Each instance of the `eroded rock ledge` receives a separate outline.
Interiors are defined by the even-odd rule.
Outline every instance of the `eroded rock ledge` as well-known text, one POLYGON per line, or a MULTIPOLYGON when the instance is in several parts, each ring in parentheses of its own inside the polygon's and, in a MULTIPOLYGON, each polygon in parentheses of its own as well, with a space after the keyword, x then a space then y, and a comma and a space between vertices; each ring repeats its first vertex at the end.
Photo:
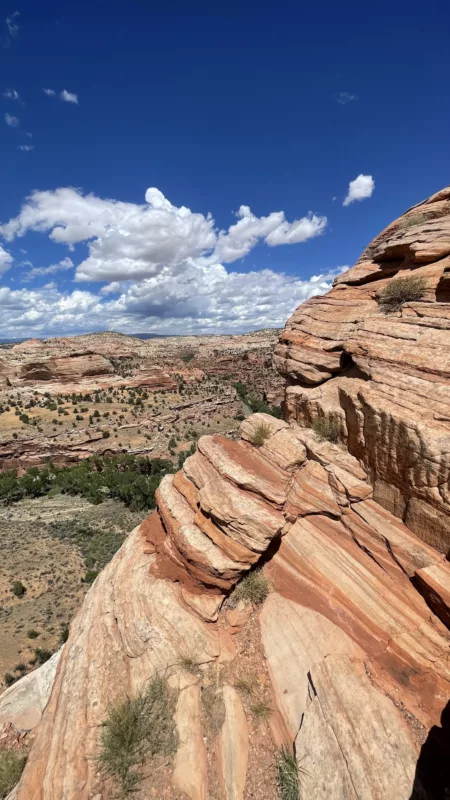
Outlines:
POLYGON ((276 800, 269 779, 257 789, 253 785, 262 728, 253 722, 232 679, 232 664, 239 666, 256 632, 264 656, 260 669, 267 672, 272 698, 270 726, 274 744, 293 748, 302 770, 302 796, 310 800, 360 798, 410 800, 420 748, 431 726, 438 723, 450 692, 449 635, 434 610, 442 616, 450 568, 444 557, 409 531, 403 523, 375 502, 363 468, 343 447, 320 441, 311 430, 256 413, 242 424, 240 441, 230 441, 220 436, 204 437, 178 474, 164 478, 158 493, 158 509, 131 536, 93 585, 73 625, 59 665, 56 681, 18 791, 18 800, 108 800, 110 789, 99 780, 95 763, 100 727, 109 704, 136 690, 157 670, 163 670, 179 693, 176 713, 179 747, 172 774, 167 776, 166 797, 205 800, 219 790, 227 800, 276 800), (261 560, 274 588, 260 611, 229 614, 224 601, 237 581, 261 560), (213 687, 222 699, 224 715, 216 741, 207 736, 201 698, 213 675, 213 687), (182 668, 185 654, 194 654, 203 677, 190 675, 182 668), (416 588, 418 578, 431 589, 426 601, 416 588), (262 446, 251 444, 263 424, 265 433, 262 446))
POLYGON ((275 352, 274 364, 287 379, 285 402, 286 419, 310 425, 318 415, 330 414, 341 423, 343 443, 366 466, 374 491, 374 499, 401 519, 425 541, 446 554, 450 547, 450 186, 406 212, 371 243, 355 266, 337 278, 331 291, 322 297, 313 298, 299 307, 287 323, 275 352), (399 312, 385 314, 379 303, 380 292, 393 277, 402 278, 412 275, 425 279, 426 289, 421 301, 405 303, 399 312))

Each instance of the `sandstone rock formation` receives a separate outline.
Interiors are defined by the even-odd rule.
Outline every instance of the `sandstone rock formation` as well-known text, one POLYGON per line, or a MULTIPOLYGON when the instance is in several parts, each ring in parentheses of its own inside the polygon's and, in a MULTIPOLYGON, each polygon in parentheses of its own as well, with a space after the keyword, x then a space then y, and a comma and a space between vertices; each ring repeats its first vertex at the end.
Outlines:
MULTIPOLYGON (((173 780, 191 798, 208 797, 207 782, 213 780, 202 749, 201 678, 194 679, 183 671, 183 654, 195 652, 200 667, 240 659, 231 642, 225 613, 218 611, 231 587, 262 557, 272 556, 266 568, 274 587, 254 624, 261 625, 261 639, 270 675, 275 708, 271 722, 276 743, 293 746, 304 772, 303 797, 410 798, 419 749, 428 729, 438 720, 450 692, 449 635, 410 580, 418 573, 435 568, 448 576, 450 569, 442 556, 371 499, 372 490, 355 458, 337 445, 321 442, 310 430, 263 415, 253 415, 241 425, 242 440, 233 442, 219 436, 205 437, 177 475, 164 478, 158 494, 158 510, 134 532, 95 583, 71 629, 53 691, 19 789, 18 800, 105 797, 94 763, 100 726, 110 701, 135 690, 157 670, 167 671, 180 691, 176 715, 180 741, 173 780), (265 424, 267 437, 260 449, 250 443, 259 425, 265 424), (367 737, 361 738, 359 725, 364 724, 367 737)), ((245 798, 245 779, 252 766, 247 750, 247 717, 236 689, 227 683, 222 687, 226 715, 217 742, 215 768, 226 798, 245 798)))
POLYGON ((450 191, 448 187, 407 212, 378 236, 364 252, 355 267, 337 278, 331 291, 323 297, 312 298, 297 309, 287 324, 275 352, 275 365, 287 379, 285 402, 286 419, 310 425, 317 416, 330 415, 340 422, 342 442, 365 466, 374 489, 374 499, 401 519, 424 540, 447 554, 450 544, 450 191), (392 279, 412 276, 424 279, 425 291, 421 300, 406 303, 396 313, 386 313, 380 304, 380 292, 392 279))
MULTIPOLYGON (((176 799, 276 800, 276 748, 287 747, 297 759, 302 800, 406 800, 429 797, 422 757, 430 730, 437 731, 450 694, 449 565, 442 551, 448 530, 448 420, 445 416, 445 308, 431 296, 384 320, 374 295, 398 269, 399 252, 420 263, 445 251, 449 189, 422 205, 435 220, 420 227, 392 226, 369 248, 361 262, 326 297, 307 302, 293 317, 277 350, 277 364, 287 374, 286 421, 258 413, 243 421, 238 441, 216 435, 204 437, 178 473, 162 479, 154 513, 134 531, 94 583, 70 629, 51 696, 17 792, 17 800, 108 800, 112 791, 96 770, 99 736, 109 705, 137 691, 155 672, 164 672, 177 695, 175 717, 179 747, 173 763, 144 774, 142 796, 176 799), (230 592, 257 565, 271 581, 271 592, 261 607, 251 608, 244 602, 230 609, 230 592), (304 423, 323 413, 332 413, 343 424, 340 444, 324 441, 304 423), (250 691, 271 692, 259 719, 245 691, 249 676, 244 667, 252 666, 250 691), (421 514, 432 534, 425 536, 419 524, 406 525, 421 514), (380 253, 395 254, 397 266, 380 260, 380 253)), ((428 275, 442 276, 442 266, 433 265, 428 275)))

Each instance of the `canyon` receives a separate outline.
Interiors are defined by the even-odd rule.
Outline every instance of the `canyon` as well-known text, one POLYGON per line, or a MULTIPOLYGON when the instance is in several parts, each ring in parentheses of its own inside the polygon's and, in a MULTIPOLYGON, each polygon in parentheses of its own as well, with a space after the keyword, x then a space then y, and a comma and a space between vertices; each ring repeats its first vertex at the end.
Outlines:
MULTIPOLYGON (((137 797, 183 800, 272 800, 299 797, 309 800, 436 800, 450 791, 449 754, 450 638, 450 190, 449 186, 408 211, 374 239, 353 268, 338 277, 328 294, 310 299, 294 312, 274 347, 274 364, 285 384, 282 420, 266 413, 246 414, 229 437, 221 431, 199 436, 196 448, 177 472, 165 475, 156 493, 156 509, 134 529, 92 585, 70 627, 68 639, 41 681, 36 670, 0 695, 0 725, 31 735, 33 742, 21 780, 11 796, 19 800, 108 800, 118 787, 99 770, 98 753, 110 707, 136 695, 157 675, 163 675, 174 697, 175 755, 142 765, 137 797), (294 760, 296 780, 288 796, 280 764, 294 760), (388 307, 386 298, 398 287, 404 291, 401 301, 388 307), (252 580, 266 589, 259 597, 248 589, 252 580), (410 277, 419 279, 412 293, 410 277)), ((14 387, 26 383, 27 363, 40 364, 30 342, 15 350, 3 374, 14 387)), ((86 371, 103 368, 98 344, 94 358, 76 366, 78 379, 100 380, 86 371)), ((264 396, 274 405, 279 386, 274 379, 264 396)), ((204 371, 200 355, 183 365, 204 371)), ((54 381, 57 356, 48 355, 54 381)), ((127 380, 107 372, 102 380, 127 380)), ((59 383, 69 373, 57 366, 59 383)))

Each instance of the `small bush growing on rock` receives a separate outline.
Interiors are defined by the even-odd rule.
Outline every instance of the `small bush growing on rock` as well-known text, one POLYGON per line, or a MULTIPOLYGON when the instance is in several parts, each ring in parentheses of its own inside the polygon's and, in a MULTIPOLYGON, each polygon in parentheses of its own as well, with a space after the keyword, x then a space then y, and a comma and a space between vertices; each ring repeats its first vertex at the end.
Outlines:
POLYGON ((36 648, 34 651, 34 656, 30 660, 30 664, 35 665, 41 665, 50 659, 52 654, 49 650, 42 648, 36 648))
POLYGON ((312 427, 313 430, 320 439, 329 441, 333 443, 339 442, 341 430, 339 422, 335 418, 330 415, 318 416, 314 421, 312 427))
POLYGON ((151 679, 147 687, 139 692, 135 699, 128 698, 111 708, 103 725, 100 742, 100 752, 97 758, 98 767, 103 776, 113 780, 119 789, 123 798, 137 791, 143 776, 137 768, 142 767, 148 759, 160 756, 167 758, 175 753, 177 741, 173 718, 173 704, 171 694, 166 680, 157 676, 151 679))
POLYGON ((276 762, 277 784, 280 800, 298 800, 300 793, 300 783, 298 766, 295 758, 285 746, 278 752, 276 762))
POLYGON ((0 749, 0 799, 6 798, 19 781, 23 771, 26 761, 26 755, 7 749, 0 749))
POLYGON ((399 227, 404 228, 408 228, 417 225, 422 224, 427 221, 430 217, 424 214, 415 214, 417 215, 407 217, 400 221, 399 227))
POLYGON ((269 582, 261 570, 257 568, 253 570, 243 577, 234 590, 230 598, 232 606, 237 604, 240 600, 249 601, 255 605, 260 605, 264 602, 268 595, 270 590, 269 582))
POLYGON ((398 311, 404 303, 418 301, 423 297, 426 287, 426 283, 423 278, 412 275, 404 278, 398 278, 390 281, 379 293, 379 302, 382 308, 386 313, 390 313, 398 311))
POLYGON ((266 702, 263 699, 252 704, 251 709, 250 709, 254 717, 259 721, 263 722, 267 722, 270 718, 272 713, 272 709, 270 705, 266 702))
POLYGON ((15 596, 21 598, 24 596, 27 590, 23 583, 19 580, 13 582, 12 589, 12 591, 15 596))
POLYGON ((271 430, 269 426, 265 423, 260 423, 255 430, 251 436, 251 440, 252 444, 258 447, 262 446, 265 442, 271 435, 271 430))

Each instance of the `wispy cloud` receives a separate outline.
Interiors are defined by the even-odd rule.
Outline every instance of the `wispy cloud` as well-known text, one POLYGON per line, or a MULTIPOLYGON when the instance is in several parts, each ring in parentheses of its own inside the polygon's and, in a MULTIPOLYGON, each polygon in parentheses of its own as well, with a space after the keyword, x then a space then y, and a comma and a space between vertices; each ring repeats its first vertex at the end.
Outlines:
POLYGON ((59 99, 65 102, 71 103, 78 104, 78 95, 74 93, 68 92, 65 88, 59 95, 59 99))
POLYGON ((333 96, 337 102, 342 105, 345 105, 349 103, 358 99, 358 97, 348 92, 340 92, 333 96))
MULTIPOLYGON (((58 272, 67 270, 73 268, 74 265, 72 261, 69 257, 66 257, 59 262, 46 267, 36 267, 32 269, 23 276, 22 282, 27 282, 31 280, 35 277, 54 274, 58 272)), ((30 262, 21 262, 23 263, 23 265, 32 263, 30 262)))
POLYGON ((7 89, 2 93, 5 98, 17 101, 20 101, 21 99, 18 93, 15 89, 7 89))
POLYGON ((30 132, 25 131, 25 135, 31 138, 33 138, 33 134, 30 132))
POLYGON ((33 150, 34 150, 34 145, 19 145, 18 148, 19 150, 27 152, 33 150))
POLYGON ((355 201, 360 201, 371 197, 375 187, 375 183, 373 177, 370 175, 366 175, 360 174, 357 178, 350 182, 347 196, 344 200, 343 205, 347 206, 355 201))
POLYGON ((10 37, 13 38, 17 37, 20 27, 18 24, 18 20, 20 13, 18 10, 6 17, 5 21, 8 31, 10 37))
POLYGON ((4 117, 6 124, 10 127, 17 127, 19 124, 19 119, 15 116, 8 114, 10 113, 5 113, 4 117))
POLYGON ((43 92, 48 96, 55 96, 56 94, 55 90, 54 90, 50 88, 43 88, 43 92))

